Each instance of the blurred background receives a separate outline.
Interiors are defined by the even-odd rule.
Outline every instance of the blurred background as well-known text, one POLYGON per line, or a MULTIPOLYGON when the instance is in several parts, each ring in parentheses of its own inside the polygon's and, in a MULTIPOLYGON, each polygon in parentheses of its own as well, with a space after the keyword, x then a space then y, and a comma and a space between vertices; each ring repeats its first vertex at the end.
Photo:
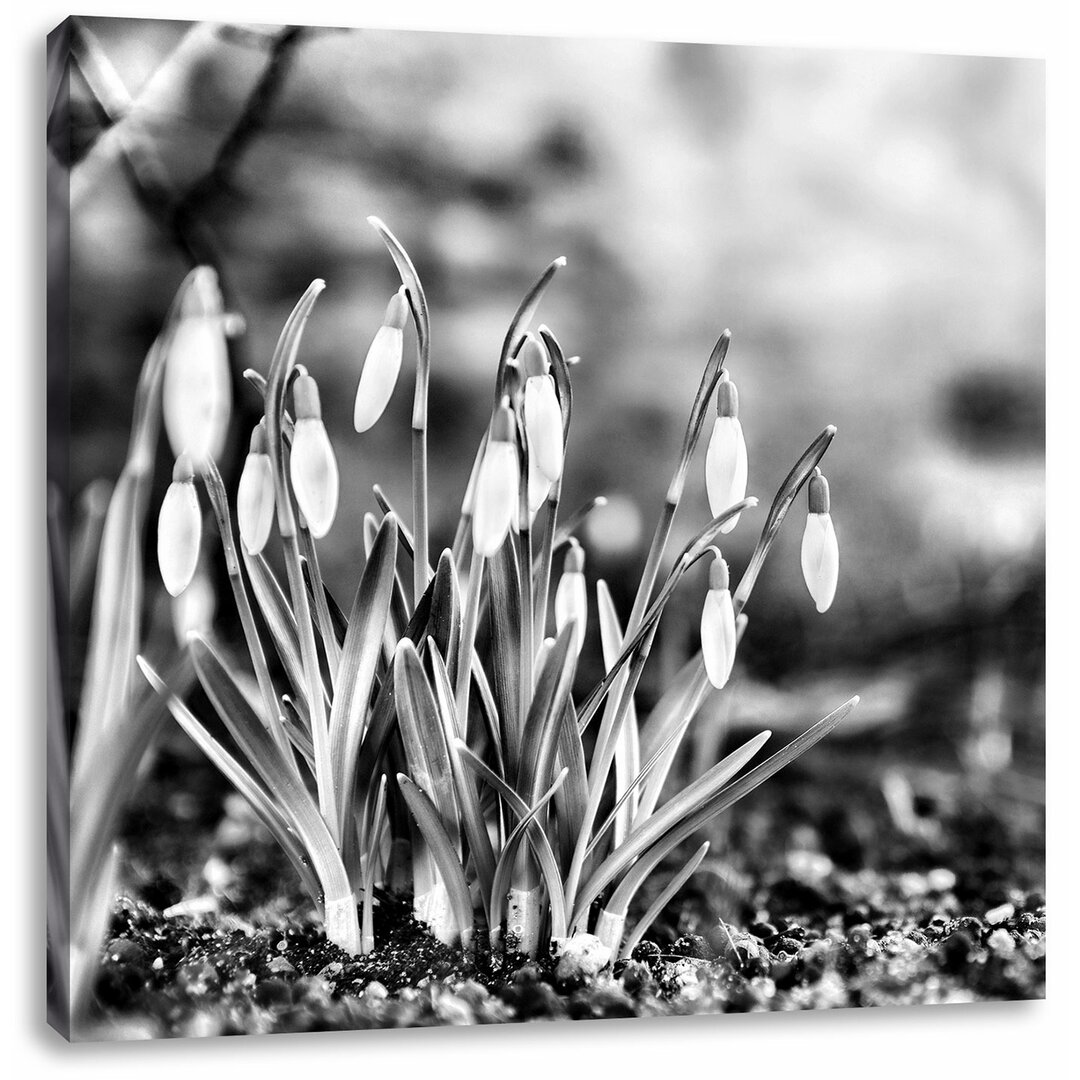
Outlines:
MULTIPOLYGON (((380 215, 411 252, 432 306, 431 446, 433 547, 450 543, 476 446, 486 424, 499 345, 520 297, 552 257, 568 257, 539 312, 578 364, 564 506, 603 493, 610 502, 584 529, 589 575, 607 578, 625 615, 673 466, 701 368, 721 330, 734 334, 727 366, 738 386, 749 455, 749 492, 761 498, 723 548, 737 578, 777 487, 798 454, 828 422, 840 429, 825 461, 841 553, 841 581, 833 608, 817 616, 798 569, 804 502, 797 503, 754 593, 736 683, 693 750, 707 764, 722 730, 743 725, 804 726, 857 690, 864 696, 853 730, 899 732, 913 754, 969 772, 1018 771, 1018 785, 1041 801, 1044 619, 1044 64, 1033 60, 411 32, 206 26, 146 20, 87 19, 83 61, 71 77, 71 418, 70 489, 76 502, 95 478, 115 478, 123 461, 137 372, 179 283, 194 261, 212 260, 248 332, 232 343, 239 420, 223 471, 235 484, 258 402, 239 374, 247 366, 265 373, 283 320, 312 277, 329 283, 305 334, 302 360, 318 380, 343 479, 340 516, 321 549, 327 582, 343 598, 356 586, 362 518, 378 481, 397 505, 409 506, 410 354, 388 413, 370 433, 355 435, 350 414, 361 363, 398 277, 366 215, 380 215)), ((646 697, 694 650, 705 574, 666 614, 646 697)), ((676 523, 673 550, 708 519, 701 446, 676 523)), ((863 737, 863 752, 886 763, 892 744, 863 737)))

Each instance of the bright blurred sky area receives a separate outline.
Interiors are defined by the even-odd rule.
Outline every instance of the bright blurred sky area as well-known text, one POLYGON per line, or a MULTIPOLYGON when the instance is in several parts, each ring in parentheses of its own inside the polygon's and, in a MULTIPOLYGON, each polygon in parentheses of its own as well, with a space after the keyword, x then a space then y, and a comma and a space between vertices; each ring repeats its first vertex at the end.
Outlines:
MULTIPOLYGON (((351 405, 361 361, 397 279, 367 215, 380 215, 410 249, 433 305, 432 469, 435 542, 448 543, 487 410, 500 343, 519 298, 552 257, 568 257, 539 314, 580 363, 575 370, 575 409, 565 486, 567 506, 599 493, 617 498, 611 524, 591 538, 614 553, 636 534, 647 541, 672 469, 700 370, 720 330, 732 329, 728 368, 739 388, 750 462, 749 490, 767 504, 796 456, 828 422, 840 430, 826 461, 845 570, 837 608, 849 611, 938 588, 956 565, 1041 564, 1045 517, 1045 390, 1044 63, 1024 59, 413 32, 314 30, 300 41, 261 131, 200 211, 248 330, 235 364, 264 370, 287 312, 313 276, 329 282, 305 338, 303 361, 319 381, 344 480, 341 516, 326 545, 329 576, 355 581, 353 549, 373 481, 408 505, 409 362, 384 421, 362 437, 351 431, 351 405)), ((136 200, 120 164, 98 161, 72 218, 75 414, 73 489, 120 469, 137 369, 187 265, 170 236, 136 200)), ((88 23, 137 103, 130 130, 154 149, 179 191, 198 181, 259 74, 259 58, 231 42, 184 69, 178 62, 190 24, 95 18, 88 23)), ((693 469, 676 541, 706 520, 702 448, 693 469)), ((798 521, 777 546, 781 590, 798 591, 798 521)), ((727 541, 735 562, 749 555, 764 509, 727 541)), ((75 112, 92 135, 93 111, 73 80, 75 112)), ((238 470, 245 434, 225 468, 238 470)))

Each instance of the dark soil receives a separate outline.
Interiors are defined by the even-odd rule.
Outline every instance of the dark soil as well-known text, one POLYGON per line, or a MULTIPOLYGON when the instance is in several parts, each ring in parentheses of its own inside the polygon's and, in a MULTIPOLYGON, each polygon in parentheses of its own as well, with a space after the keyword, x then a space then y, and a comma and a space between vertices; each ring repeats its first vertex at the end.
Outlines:
POLYGON ((137 1038, 776 1010, 1038 998, 1044 996, 1043 808, 1012 775, 974 790, 956 775, 928 773, 915 791, 913 820, 897 822, 884 803, 879 773, 845 745, 815 753, 751 796, 714 828, 711 856, 656 923, 632 957, 593 979, 559 979, 554 961, 490 955, 483 942, 472 957, 437 943, 412 920, 409 901, 381 896, 376 905, 376 952, 354 959, 326 941, 285 860, 243 804, 179 738, 169 738, 127 823, 126 896, 115 911, 97 986, 98 1005, 86 1038, 137 1038))

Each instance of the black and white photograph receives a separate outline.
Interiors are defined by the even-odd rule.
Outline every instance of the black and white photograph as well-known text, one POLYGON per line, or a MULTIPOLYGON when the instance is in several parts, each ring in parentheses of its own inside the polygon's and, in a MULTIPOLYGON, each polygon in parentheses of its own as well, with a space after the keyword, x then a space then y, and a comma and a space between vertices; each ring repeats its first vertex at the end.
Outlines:
POLYGON ((70 16, 47 37, 47 193, 47 1004, 49 1024, 70 1040, 99 1042, 547 1022, 806 1012, 1042 1000, 1046 995, 1047 63, 1032 56, 95 16, 70 16))

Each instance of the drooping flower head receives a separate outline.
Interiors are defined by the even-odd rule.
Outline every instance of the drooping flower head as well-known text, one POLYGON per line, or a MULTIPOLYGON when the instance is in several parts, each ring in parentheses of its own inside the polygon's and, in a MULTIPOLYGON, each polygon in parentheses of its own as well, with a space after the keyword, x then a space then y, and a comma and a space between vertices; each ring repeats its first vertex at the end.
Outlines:
POLYGON ((539 473, 550 483, 556 482, 562 474, 563 462, 563 434, 562 415, 545 347, 531 334, 527 334, 518 355, 521 371, 525 379, 522 409, 530 461, 534 462, 539 473))
MULTIPOLYGON (((717 413, 706 457, 706 483, 711 513, 715 517, 731 506, 745 498, 748 472, 747 450, 739 417, 739 397, 737 389, 725 371, 717 388, 717 413)), ((741 514, 736 514, 721 527, 721 533, 728 533, 735 527, 741 514)))
POLYGON ((583 644, 588 614, 587 590, 584 572, 584 552, 577 540, 572 538, 564 560, 563 571, 556 590, 554 605, 556 628, 559 633, 572 620, 575 626, 571 648, 575 655, 579 655, 583 644))
POLYGON ((801 547, 801 563, 804 580, 819 612, 824 613, 832 604, 837 586, 839 558, 837 540, 830 512, 830 495, 828 482, 819 469, 815 469, 808 483, 808 514, 801 547))
POLYGON ((336 459, 322 420, 319 393, 315 380, 309 374, 301 374, 293 384, 293 398, 295 413, 294 433, 290 461, 290 475, 297 502, 312 535, 317 538, 325 536, 333 524, 338 503, 339 481, 336 459))
POLYGON ((231 412, 232 394, 223 305, 216 272, 209 266, 201 266, 191 271, 180 290, 179 309, 165 346, 162 405, 164 426, 174 454, 187 453, 195 467, 201 467, 209 457, 219 458, 224 447, 231 412))
POLYGON ((272 465, 269 455, 265 424, 261 422, 253 429, 249 450, 239 482, 237 494, 237 515, 239 531, 246 550, 252 555, 259 554, 265 546, 273 523, 275 506, 275 495, 272 465))
POLYGON ((493 556, 501 546, 518 511, 519 491, 519 465, 514 416, 505 397, 496 410, 492 420, 487 447, 484 452, 473 493, 473 541, 476 551, 485 558, 493 556))
POLYGON ((194 468, 189 454, 181 453, 175 462, 172 479, 162 503, 159 515, 157 545, 159 570, 166 589, 174 597, 179 596, 192 581, 198 561, 201 540, 202 520, 194 480, 194 468))
POLYGON ((382 415, 392 395, 401 368, 403 348, 403 331, 409 310, 405 287, 403 285, 389 302, 382 323, 369 348, 361 373, 354 406, 354 428, 359 434, 370 429, 382 415))
POLYGON ((729 679, 734 661, 737 640, 735 616, 729 586, 729 572, 727 564, 718 550, 714 549, 715 555, 710 571, 709 588, 703 608, 700 628, 703 659, 707 675, 712 685, 718 689, 723 687, 729 679))

